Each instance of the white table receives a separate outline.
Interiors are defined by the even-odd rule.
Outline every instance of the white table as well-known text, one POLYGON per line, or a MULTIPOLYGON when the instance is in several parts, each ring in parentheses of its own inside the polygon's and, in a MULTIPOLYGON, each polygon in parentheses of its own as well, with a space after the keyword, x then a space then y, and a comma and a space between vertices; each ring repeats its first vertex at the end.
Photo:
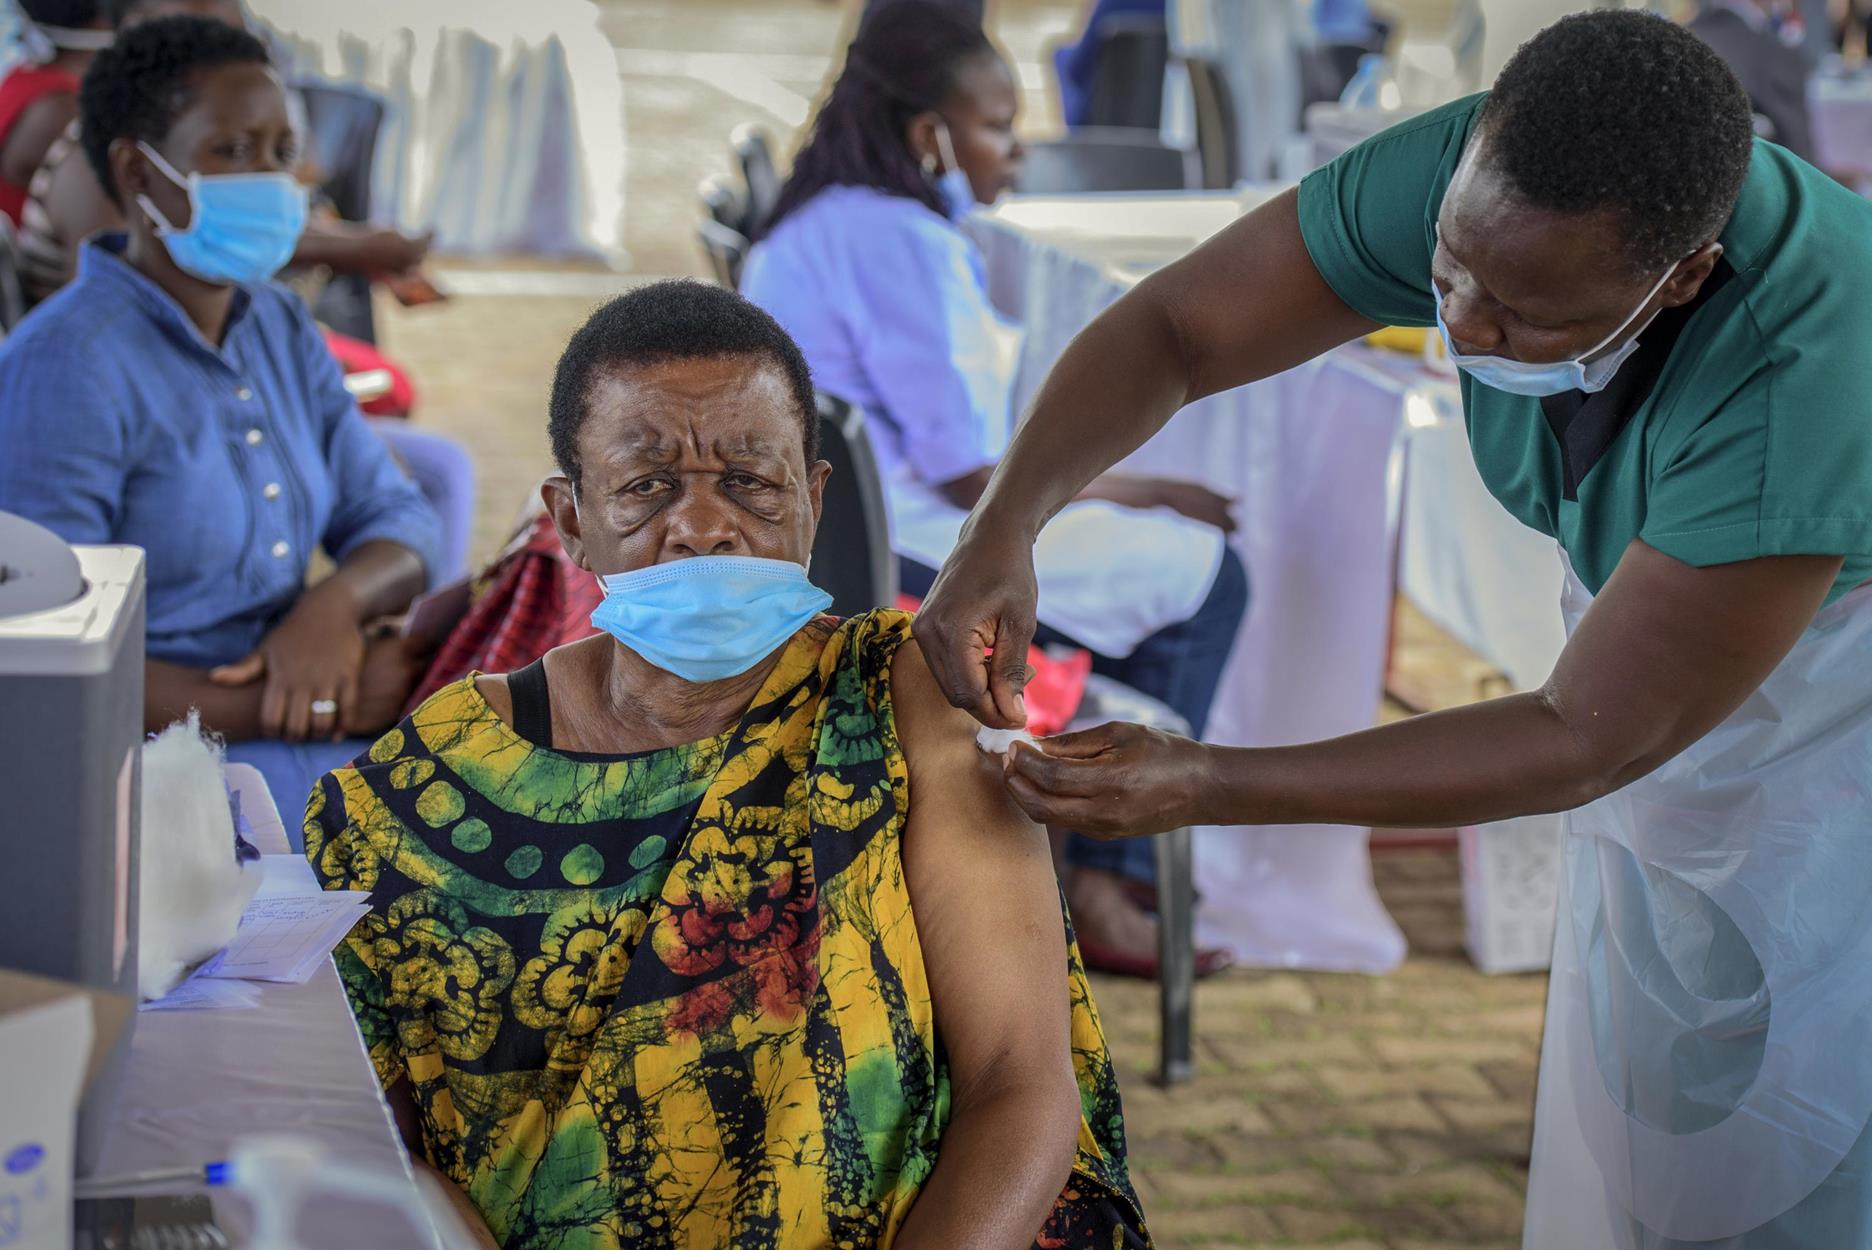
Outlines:
POLYGON ((519 252, 621 258, 624 163, 623 92, 611 46, 600 26, 600 10, 591 0, 316 0, 252 0, 253 9, 291 49, 299 70, 377 91, 389 104, 373 185, 374 211, 404 227, 436 230, 438 249, 456 253, 519 252))
MULTIPOLYGON (((406 1156, 358 1033, 344 991, 330 960, 304 985, 263 985, 258 1008, 249 1010, 139 1013, 128 1062, 99 1165, 99 1175, 192 1165, 228 1158, 236 1139, 258 1132, 289 1132, 314 1139, 335 1156, 408 1185, 408 1200, 397 1210, 336 1195, 319 1198, 315 1221, 302 1220, 308 1245, 356 1250, 439 1250, 406 1156)), ((263 854, 288 854, 286 833, 263 780, 250 766, 232 765, 227 769, 263 854)), ((217 1221, 239 1248, 252 1228, 244 1202, 226 1191, 212 1191, 217 1221)))
POLYGON ((1807 86, 1817 164, 1830 172, 1872 179, 1872 73, 1862 67, 1858 72, 1837 74, 1821 73, 1813 76, 1807 86))
MULTIPOLYGON (((1239 500, 1236 545, 1250 571, 1251 607, 1224 678, 1207 736, 1218 744, 1284 745, 1356 731, 1373 724, 1382 691, 1401 522, 1409 516, 1401 561, 1407 570, 1431 570, 1423 581, 1432 617, 1456 621, 1461 636, 1520 677, 1541 667, 1540 648, 1558 651, 1558 568, 1551 542, 1521 529, 1483 491, 1467 453, 1453 384, 1427 375, 1418 363, 1351 347, 1274 378, 1197 402, 1124 463, 1126 470, 1192 478, 1239 500), (1502 604, 1532 604, 1552 622, 1544 642, 1498 638, 1502 620, 1521 621, 1502 604), (1422 434, 1436 450, 1419 464, 1405 449, 1422 434)), ((968 228, 983 248, 992 299, 1027 327, 1017 401, 1023 407, 1076 331, 1154 268, 1182 254, 1271 193, 1255 189, 1241 193, 1015 198, 972 219, 968 228)), ((1204 829, 1197 833, 1200 938, 1229 945, 1249 964, 1374 972, 1397 964, 1404 941, 1372 889, 1365 829, 1308 827, 1204 829)))

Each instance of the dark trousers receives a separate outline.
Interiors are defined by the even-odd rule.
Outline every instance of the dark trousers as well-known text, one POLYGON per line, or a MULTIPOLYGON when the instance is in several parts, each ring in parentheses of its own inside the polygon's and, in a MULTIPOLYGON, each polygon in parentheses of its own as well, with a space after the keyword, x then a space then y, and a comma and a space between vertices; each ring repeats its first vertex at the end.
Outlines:
MULTIPOLYGON (((1125 658, 1092 652, 1094 671, 1161 701, 1187 721, 1198 739, 1204 734, 1220 677, 1249 604, 1247 571, 1234 550, 1225 548, 1222 564, 1205 601, 1189 619, 1167 626, 1146 638, 1125 658)), ((1154 880, 1154 852, 1150 839, 1134 838, 1105 843, 1072 833, 1065 853, 1070 864, 1106 871, 1145 883, 1154 880)), ((906 557, 899 558, 901 591, 919 598, 926 596, 934 582, 935 571, 906 557)), ((1069 637, 1043 625, 1036 630, 1035 644, 1082 645, 1069 637)))

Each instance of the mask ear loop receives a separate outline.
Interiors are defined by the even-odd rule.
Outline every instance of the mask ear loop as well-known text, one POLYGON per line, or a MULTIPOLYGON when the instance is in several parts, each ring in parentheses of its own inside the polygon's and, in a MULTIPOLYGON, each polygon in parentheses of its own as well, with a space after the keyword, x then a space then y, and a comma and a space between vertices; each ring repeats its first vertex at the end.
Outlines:
POLYGON ((960 167, 955 155, 946 121, 938 114, 936 137, 942 160, 944 173, 957 171, 960 167))
MULTIPOLYGON (((156 168, 177 187, 187 191, 190 201, 191 215, 196 211, 195 193, 192 181, 184 179, 165 158, 146 142, 138 139, 137 147, 156 168)), ((159 234, 176 233, 177 229, 144 193, 136 196, 136 203, 157 227, 159 234)))

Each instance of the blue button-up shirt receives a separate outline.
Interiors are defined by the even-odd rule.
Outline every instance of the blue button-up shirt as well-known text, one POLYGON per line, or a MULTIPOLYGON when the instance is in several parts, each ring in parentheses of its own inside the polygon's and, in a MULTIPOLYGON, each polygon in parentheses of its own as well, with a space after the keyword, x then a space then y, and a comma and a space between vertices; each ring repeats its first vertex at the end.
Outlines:
POLYGON ((41 523, 72 543, 129 543, 147 550, 149 656, 198 668, 233 662, 253 650, 302 593, 310 555, 321 546, 338 562, 367 541, 386 540, 406 546, 433 568, 440 530, 434 512, 360 416, 321 334, 299 301, 285 290, 262 284, 238 289, 222 346, 209 344, 177 303, 123 259, 124 238, 113 235, 83 247, 77 279, 33 312, 0 347, 0 508, 41 523))

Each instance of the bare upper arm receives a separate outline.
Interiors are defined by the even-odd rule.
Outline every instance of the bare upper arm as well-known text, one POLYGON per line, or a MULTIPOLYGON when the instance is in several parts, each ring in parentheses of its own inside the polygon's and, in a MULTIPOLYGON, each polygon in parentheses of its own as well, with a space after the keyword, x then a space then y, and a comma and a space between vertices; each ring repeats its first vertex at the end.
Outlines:
POLYGON ((1289 189, 1262 204, 1181 259, 1146 278, 1136 290, 1154 297, 1171 323, 1193 382, 1185 402, 1279 373, 1379 327, 1346 305, 1320 275, 1308 252, 1299 225, 1297 190, 1289 189))
POLYGON ((1844 560, 1833 556, 1777 556, 1703 568, 1686 564, 1634 540, 1567 645, 1542 694, 1571 729, 1582 750, 1624 784, 1656 768, 1720 724, 1754 692, 1793 647, 1819 610, 1844 560))
POLYGON ((52 144, 77 116, 78 103, 76 95, 68 92, 56 92, 40 96, 20 114, 0 145, 0 177, 23 188, 30 182, 52 144))
POLYGON ((954 1071, 959 1097, 965 1097, 971 1082, 1050 1081, 1075 1099, 1070 1042, 1070 1012, 1063 916, 1046 835, 1013 804, 1002 782, 1001 759, 975 747, 976 721, 946 703, 914 642, 899 649, 892 668, 893 703, 910 775, 910 810, 901 854, 934 1002, 936 1022, 954 1071))

